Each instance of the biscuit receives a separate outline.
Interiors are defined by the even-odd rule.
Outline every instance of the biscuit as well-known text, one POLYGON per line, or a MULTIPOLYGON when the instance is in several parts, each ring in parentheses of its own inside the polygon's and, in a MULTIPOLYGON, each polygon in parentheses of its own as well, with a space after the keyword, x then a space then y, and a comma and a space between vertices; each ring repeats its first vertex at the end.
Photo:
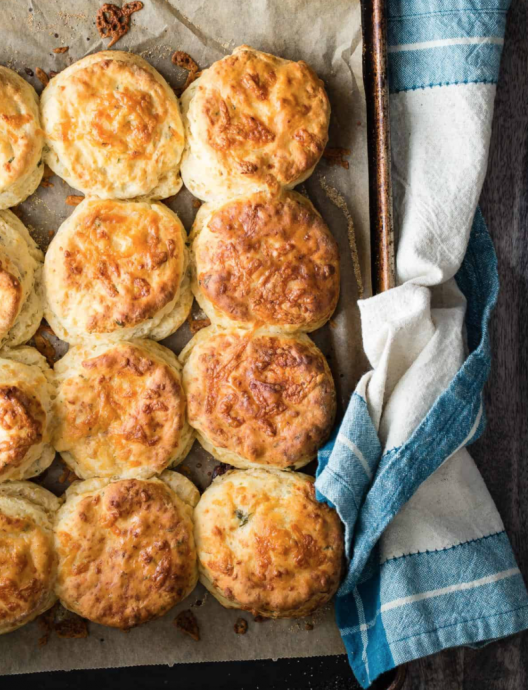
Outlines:
POLYGON ((0 211, 0 345, 12 347, 25 343, 33 336, 41 322, 43 310, 41 291, 43 255, 21 221, 10 210, 0 211))
POLYGON ((52 430, 52 405, 55 394, 52 373, 44 358, 36 349, 29 347, 22 347, 15 349, 0 349, 0 482, 27 479, 39 474, 51 464, 55 456, 55 452, 51 444, 52 430))
POLYGON ((188 402, 188 421, 195 428, 201 445, 218 460, 239 468, 268 467, 282 469, 298 469, 314 459, 318 449, 327 439, 333 426, 336 404, 335 388, 330 370, 322 353, 306 335, 293 336, 276 333, 265 328, 250 331, 232 328, 223 330, 212 326, 200 331, 190 342, 180 356, 184 365, 183 380, 188 402))
POLYGON ((177 215, 162 203, 88 199, 82 202, 58 230, 46 254, 43 275, 45 316, 56 334, 69 343, 88 343, 103 340, 126 340, 139 337, 164 338, 171 334, 185 321, 192 305, 186 232, 177 215))
POLYGON ((193 504, 186 503, 182 497, 197 490, 191 485, 190 489, 185 487, 190 481, 180 475, 172 480, 166 476, 177 473, 165 472, 160 479, 130 479, 114 481, 99 478, 72 484, 66 493, 66 501, 58 513, 55 531, 55 542, 59 560, 57 586, 57 593, 64 607, 96 623, 117 628, 128 629, 163 615, 190 594, 197 582, 198 572, 192 520, 193 504), (182 490, 177 492, 170 487, 174 483, 182 490))
POLYGON ((148 339, 72 347, 64 357, 55 364, 57 395, 55 403, 56 428, 53 443, 65 462, 77 476, 85 479, 96 477, 147 478, 184 459, 193 443, 194 435, 186 420, 186 402, 180 376, 181 366, 176 356, 166 348, 148 339))
POLYGON ((179 167, 184 145, 184 131, 177 99, 172 89, 158 72, 138 55, 117 51, 102 51, 88 56, 76 62, 53 78, 43 92, 41 98, 41 116, 46 137, 45 160, 53 171, 85 195, 103 198, 132 198, 144 196, 151 198, 166 198, 177 193, 181 186, 179 167))
POLYGON ((45 489, 30 482, 14 481, 0 485, 0 634, 10 632, 26 624, 50 608, 56 601, 54 590, 57 571, 57 560, 54 548, 53 531, 53 518, 60 504, 59 499, 45 489))
POLYGON ((242 609, 270 618, 294 618, 306 616, 330 600, 338 587, 342 571, 343 539, 341 524, 336 512, 327 505, 316 501, 313 478, 304 474, 261 470, 234 470, 216 478, 202 496, 194 512, 196 545, 198 556, 201 582, 224 607, 242 609))
POLYGON ((321 327, 331 316, 336 306, 339 294, 339 255, 337 245, 323 220, 308 200, 294 192, 286 192, 279 196, 270 196, 265 193, 251 194, 218 204, 205 204, 199 210, 192 230, 193 291, 198 302, 213 324, 250 328, 259 325, 274 326, 286 332, 309 332, 321 327))
POLYGON ((216 62, 184 91, 181 102, 187 140, 181 170, 185 185, 194 195, 207 202, 277 186, 291 188, 308 178, 320 158, 327 143, 330 107, 323 83, 304 62, 291 62, 242 45, 229 56, 216 62))
POLYGON ((15 206, 26 199, 39 185, 43 175, 42 154, 44 138, 40 123, 38 96, 32 86, 15 72, 0 65, 0 211, 15 206))

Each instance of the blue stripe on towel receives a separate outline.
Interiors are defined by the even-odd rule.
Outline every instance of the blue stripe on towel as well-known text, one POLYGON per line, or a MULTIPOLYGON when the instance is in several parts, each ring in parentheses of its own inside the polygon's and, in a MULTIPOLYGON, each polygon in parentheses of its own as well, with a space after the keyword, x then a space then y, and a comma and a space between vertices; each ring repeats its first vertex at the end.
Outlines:
POLYGON ((345 526, 345 544, 347 557, 351 557, 352 531, 347 526, 355 524, 360 506, 367 488, 371 482, 381 454, 381 446, 365 401, 356 391, 350 400, 346 414, 339 428, 318 455, 317 482, 317 496, 319 500, 326 500, 337 509, 341 519, 345 526))
POLYGON ((465 582, 476 581, 494 574, 498 566, 504 570, 518 567, 505 531, 491 535, 442 550, 413 554, 387 560, 382 566, 384 589, 384 601, 388 602, 431 590, 437 590, 461 583, 461 576, 465 582), (494 552, 494 560, 487 559, 487 553, 490 549, 494 552))
POLYGON ((388 46, 394 46, 457 38, 496 37, 503 37, 505 28, 506 18, 506 12, 477 12, 453 15, 453 13, 437 13, 426 16, 402 17, 396 17, 388 22, 388 46))
POLYGON ((380 674, 403 662, 453 646, 472 644, 510 634, 525 628, 528 599, 522 578, 518 572, 506 534, 501 532, 440 551, 414 554, 375 565, 371 559, 360 582, 352 592, 337 600, 337 619, 353 670, 365 688, 380 674), (456 591, 444 591, 450 585, 459 585, 456 591), (357 624, 360 617, 358 610, 362 611, 362 625, 357 624), (410 591, 409 583, 417 586, 410 591), (415 600, 404 599, 410 596, 415 600))
POLYGON ((498 77, 502 45, 490 43, 455 45, 390 53, 389 74, 390 92, 394 93, 422 88, 464 83, 496 83, 498 77))
POLYGON ((493 12, 500 11, 506 12, 508 10, 511 0, 444 0, 440 5, 438 0, 388 0, 388 15, 389 19, 401 17, 403 16, 408 17, 415 15, 443 14, 447 15, 466 12, 466 13, 475 14, 489 11, 493 12))

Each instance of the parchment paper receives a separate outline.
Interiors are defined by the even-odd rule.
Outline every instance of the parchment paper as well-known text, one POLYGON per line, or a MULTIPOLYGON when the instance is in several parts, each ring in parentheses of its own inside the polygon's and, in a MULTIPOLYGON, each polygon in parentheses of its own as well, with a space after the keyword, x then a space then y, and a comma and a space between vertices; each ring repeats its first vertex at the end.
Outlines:
MULTIPOLYGON (((325 218, 340 246, 342 272, 341 299, 331 323, 312 336, 328 358, 335 378, 341 412, 366 364, 361 347, 360 326, 356 303, 363 284, 365 296, 370 292, 370 271, 365 101, 362 81, 360 7, 357 0, 144 0, 144 9, 132 16, 131 29, 113 48, 137 52, 155 66, 174 87, 183 85, 186 74, 170 63, 174 50, 187 51, 203 69, 242 43, 288 58, 307 61, 325 82, 333 108, 329 145, 351 149, 348 171, 322 161, 300 191, 307 194, 325 218), (359 261, 352 261, 351 250, 355 240, 359 261)), ((0 638, 0 674, 184 662, 240 660, 338 654, 344 652, 331 604, 307 620, 254 622, 248 613, 225 610, 199 586, 194 593, 166 616, 126 634, 90 623, 87 639, 61 639, 52 634, 46 647, 37 646, 42 633, 36 622, 0 638), (172 623, 178 611, 192 607, 200 626, 202 640, 197 643, 177 630, 172 623), (240 616, 250 623, 247 635, 236 635, 232 626, 240 616)), ((38 68, 57 72, 86 55, 106 48, 107 40, 101 40, 94 23, 100 0, 0 0, 0 63, 15 70, 41 91, 39 80, 31 75, 38 68), (64 54, 53 54, 54 47, 70 46, 64 54)), ((44 250, 53 234, 74 209, 64 203, 66 195, 78 193, 56 177, 52 178, 53 187, 41 188, 19 208, 23 220, 44 250)), ((208 485, 215 462, 196 444, 184 468, 202 490, 208 485)), ((188 231, 196 211, 190 194, 184 189, 169 205, 179 214, 188 231)), ((187 325, 163 343, 178 352, 191 336, 187 325)), ((40 482, 57 490, 58 460, 40 482)))

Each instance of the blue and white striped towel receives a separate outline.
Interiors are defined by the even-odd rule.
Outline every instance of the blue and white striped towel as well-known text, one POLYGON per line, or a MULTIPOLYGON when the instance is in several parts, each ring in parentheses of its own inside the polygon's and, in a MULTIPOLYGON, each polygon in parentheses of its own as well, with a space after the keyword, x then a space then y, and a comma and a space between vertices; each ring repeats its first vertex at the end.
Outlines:
POLYGON ((482 433, 485 423, 481 393, 490 368, 488 323, 498 292, 497 264, 493 246, 477 206, 486 166, 494 98, 509 0, 389 0, 389 60, 395 223, 399 236, 397 258, 398 287, 360 303, 365 351, 373 368, 358 384, 338 433, 320 453, 317 483, 319 497, 335 505, 346 527, 347 576, 337 596, 337 619, 353 670, 363 686, 367 688, 378 675, 402 663, 456 645, 474 645, 528 628, 528 596, 498 512, 466 447, 482 433))

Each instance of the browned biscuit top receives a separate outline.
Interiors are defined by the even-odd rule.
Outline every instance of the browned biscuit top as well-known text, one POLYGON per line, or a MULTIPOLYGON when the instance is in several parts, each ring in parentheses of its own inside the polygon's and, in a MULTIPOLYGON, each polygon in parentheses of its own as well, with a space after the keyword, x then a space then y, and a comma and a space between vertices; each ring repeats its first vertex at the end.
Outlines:
POLYGON ((71 454, 73 461, 86 471, 84 476, 114 476, 148 467, 152 473, 163 471, 179 443, 185 420, 185 399, 179 378, 167 363, 142 347, 141 340, 138 344, 123 342, 111 347, 98 356, 82 358, 78 367, 66 372, 59 385, 56 406, 57 427, 55 437, 55 446, 57 450, 71 454))
POLYGON ((196 557, 191 520, 188 509, 163 482, 156 480, 147 481, 131 479, 108 483, 103 487, 69 499, 60 512, 56 532, 56 542, 59 558, 58 593, 66 607, 95 622, 109 626, 127 629, 162 615, 189 592, 196 580, 196 557))
POLYGON ((323 355, 307 337, 299 338, 233 330, 213 332, 209 339, 206 332, 193 349, 184 369, 184 383, 188 398, 189 423, 200 431, 214 447, 231 450, 253 463, 282 468, 304 464, 314 457, 317 450, 329 435, 335 414, 335 391, 332 376, 323 355))
POLYGON ((194 245, 199 289, 214 306, 229 318, 243 325, 262 324, 282 326, 297 326, 302 329, 311 330, 329 318, 335 308, 339 293, 339 258, 337 246, 323 220, 310 205, 300 200, 298 195, 286 194, 278 198, 259 193, 226 204, 214 211, 194 245))
POLYGON ((307 615, 330 598, 337 589, 342 571, 343 541, 340 521, 334 510, 316 500, 313 478, 300 473, 269 472, 262 470, 230 471, 215 480, 203 495, 195 511, 195 529, 200 568, 205 584, 225 599, 223 603, 272 617, 307 615))
POLYGON ((31 517, 23 515, 12 515, 0 509, 0 628, 5 627, 9 628, 32 613, 37 611, 43 600, 49 597, 50 585, 54 567, 54 557, 53 540, 51 534, 43 530, 31 517))

